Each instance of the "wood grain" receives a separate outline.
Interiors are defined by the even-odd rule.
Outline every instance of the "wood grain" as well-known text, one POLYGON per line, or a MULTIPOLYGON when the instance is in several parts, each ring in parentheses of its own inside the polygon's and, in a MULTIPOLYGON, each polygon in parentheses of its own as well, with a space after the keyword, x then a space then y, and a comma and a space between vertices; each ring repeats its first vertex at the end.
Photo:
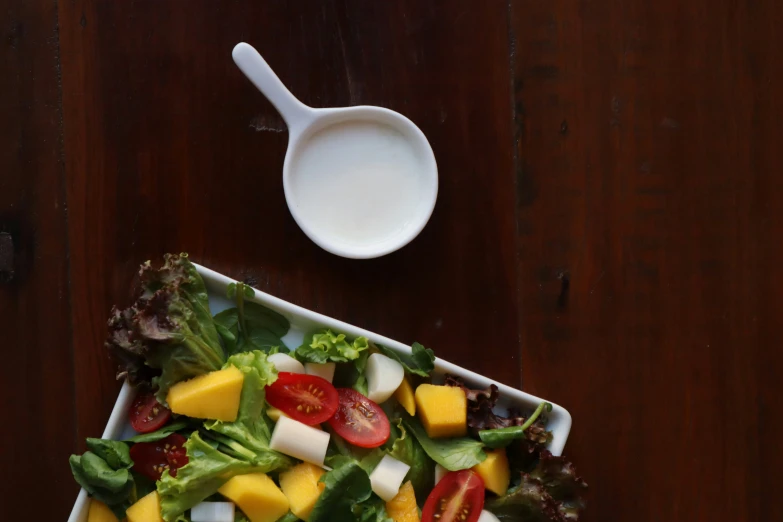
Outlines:
POLYGON ((780 394, 775 385, 783 359, 777 317, 781 302, 781 279, 777 274, 783 253, 776 240, 781 235, 782 163, 777 153, 782 105, 775 95, 783 86, 783 71, 773 52, 781 43, 774 23, 783 13, 777 2, 541 2, 522 0, 512 5, 518 162, 523 385, 532 392, 559 399, 574 415, 574 430, 567 449, 591 485, 589 520, 780 520, 783 513, 772 491, 782 459, 775 443, 783 433, 780 394))
POLYGON ((74 445, 76 420, 73 399, 73 372, 70 336, 66 211, 60 130, 61 123, 56 9, 49 1, 14 1, 4 3, 0 19, 2 35, 2 53, 0 57, 0 258, 0 346, 2 350, 0 369, 0 409, 3 413, 3 428, 0 432, 0 466, 5 472, 0 484, 0 520, 21 520, 37 517, 30 508, 41 504, 41 493, 47 494, 43 516, 65 513, 68 503, 73 501, 73 480, 66 460, 74 445))
POLYGON ((446 358, 560 403, 573 412, 574 426, 566 450, 590 485, 586 520, 782 520, 783 512, 774 495, 783 453, 776 448, 783 434, 781 395, 776 387, 783 359, 780 334, 783 183, 779 154, 783 65, 777 56, 782 5, 772 0, 722 2, 471 0, 185 2, 9 1, 3 10, 0 76, 0 342, 5 349, 0 386, 7 427, 0 435, 0 464, 14 479, 2 481, 0 520, 28 519, 65 520, 77 491, 66 464, 69 453, 84 450, 83 437, 101 434, 119 387, 102 345, 110 305, 125 302, 138 264, 167 252, 189 251, 194 259, 293 302, 407 342, 420 340, 446 358), (323 252, 309 241, 291 219, 283 197, 281 171, 288 137, 282 119, 231 63, 230 50, 240 40, 255 45, 294 93, 313 107, 378 104, 407 114, 427 134, 438 160, 441 186, 436 212, 422 235, 402 251, 374 261, 350 261, 323 252), (44 475, 47 501, 39 500, 44 475))

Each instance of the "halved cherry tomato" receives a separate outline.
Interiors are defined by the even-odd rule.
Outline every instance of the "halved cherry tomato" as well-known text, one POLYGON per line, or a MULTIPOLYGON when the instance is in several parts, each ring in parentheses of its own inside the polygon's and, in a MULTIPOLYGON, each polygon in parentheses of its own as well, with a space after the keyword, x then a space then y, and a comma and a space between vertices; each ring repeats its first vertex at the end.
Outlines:
POLYGON ((150 393, 142 393, 137 396, 132 404, 129 414, 131 424, 134 430, 140 433, 147 433, 155 431, 164 425, 171 418, 171 411, 156 400, 154 394, 150 393))
POLYGON ((333 417, 329 419, 329 423, 336 433, 350 443, 360 447, 369 448, 375 448, 386 442, 390 435, 390 423, 385 413, 379 405, 355 390, 347 388, 341 388, 336 391, 339 396, 339 407, 333 417))
POLYGON ((280 410, 287 416, 308 425, 320 424, 334 415, 338 405, 338 394, 333 385, 323 378, 312 375, 279 372, 277 380, 266 388, 266 399, 269 404, 280 410))
POLYGON ((484 505, 485 489, 484 482, 478 474, 470 470, 462 470, 460 471, 447 473, 435 487, 426 500, 422 513, 422 522, 476 522, 479 518, 484 505))
POLYGON ((175 478, 177 474, 177 469, 188 463, 188 459, 184 445, 187 439, 179 434, 174 433, 159 441, 136 443, 130 449, 130 456, 134 463, 133 470, 153 480, 159 480, 165 470, 169 470, 169 474, 175 478))

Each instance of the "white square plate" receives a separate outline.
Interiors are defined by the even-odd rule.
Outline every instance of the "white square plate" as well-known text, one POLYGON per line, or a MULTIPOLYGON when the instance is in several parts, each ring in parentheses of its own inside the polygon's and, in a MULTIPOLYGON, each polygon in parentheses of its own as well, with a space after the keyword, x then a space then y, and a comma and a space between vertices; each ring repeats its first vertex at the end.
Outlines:
MULTIPOLYGON (((306 332, 318 328, 327 328, 354 337, 365 336, 370 340, 402 353, 411 353, 410 346, 298 306, 255 289, 255 295, 252 300, 284 315, 291 322, 291 329, 283 340, 290 349, 300 346, 306 332)), ((544 400, 492 380, 438 358, 435 362, 435 375, 452 374, 463 378, 469 385, 482 389, 494 384, 498 386, 501 398, 496 409, 501 414, 510 406, 530 411, 544 400)), ((135 434, 128 421, 127 413, 135 395, 135 390, 126 382, 121 389, 102 438, 119 440, 127 438, 135 434)), ((237 281, 202 266, 196 264, 197 270, 203 278, 210 296, 210 305, 213 315, 234 305, 225 296, 228 285, 237 281)), ((552 403, 553 409, 548 415, 547 427, 554 437, 547 448, 555 455, 560 455, 566 443, 572 423, 570 414, 562 407, 552 403)), ((82 488, 67 522, 86 522, 89 506, 89 501, 86 491, 82 488)))

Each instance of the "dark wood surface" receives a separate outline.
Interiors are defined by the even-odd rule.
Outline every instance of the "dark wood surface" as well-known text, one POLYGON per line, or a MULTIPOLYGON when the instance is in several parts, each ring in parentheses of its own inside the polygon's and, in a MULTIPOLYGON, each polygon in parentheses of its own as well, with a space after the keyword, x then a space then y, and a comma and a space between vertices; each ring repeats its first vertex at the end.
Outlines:
POLYGON ((783 4, 770 0, 724 2, 619 0, 403 1, 142 2, 10 0, 2 11, 3 53, 0 62, 0 272, 0 389, 6 422, 0 438, 2 520, 65 520, 78 490, 66 463, 69 453, 83 450, 83 437, 100 435, 119 387, 102 347, 105 319, 112 304, 125 302, 137 264, 168 251, 188 251, 195 260, 238 278, 251 278, 263 291, 406 342, 418 340, 455 362, 564 405, 575 420, 566 450, 589 485, 587 521, 783 520, 776 493, 781 465, 781 329, 783 181, 781 167, 783 62, 778 57, 783 4), (277 113, 237 70, 229 55, 235 42, 253 43, 296 95, 313 107, 378 104, 407 114, 427 134, 438 160, 441 188, 433 219, 419 238, 398 253, 373 261, 348 261, 321 251, 296 227, 285 206, 280 175, 288 136, 277 113))

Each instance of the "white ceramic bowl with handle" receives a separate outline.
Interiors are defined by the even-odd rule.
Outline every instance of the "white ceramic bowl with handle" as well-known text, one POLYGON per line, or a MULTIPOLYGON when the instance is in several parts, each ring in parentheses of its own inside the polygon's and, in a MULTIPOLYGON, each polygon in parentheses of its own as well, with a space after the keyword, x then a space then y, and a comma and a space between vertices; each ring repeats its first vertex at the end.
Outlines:
POLYGON ((341 108, 311 108, 295 98, 257 51, 247 43, 239 43, 231 53, 237 66, 277 109, 289 128, 289 141, 283 169, 284 192, 289 209, 296 222, 309 238, 325 250, 342 257, 362 259, 383 256, 405 246, 421 232, 433 212, 438 192, 438 173, 434 155, 426 136, 411 120, 392 110, 374 106, 360 106, 341 108))

